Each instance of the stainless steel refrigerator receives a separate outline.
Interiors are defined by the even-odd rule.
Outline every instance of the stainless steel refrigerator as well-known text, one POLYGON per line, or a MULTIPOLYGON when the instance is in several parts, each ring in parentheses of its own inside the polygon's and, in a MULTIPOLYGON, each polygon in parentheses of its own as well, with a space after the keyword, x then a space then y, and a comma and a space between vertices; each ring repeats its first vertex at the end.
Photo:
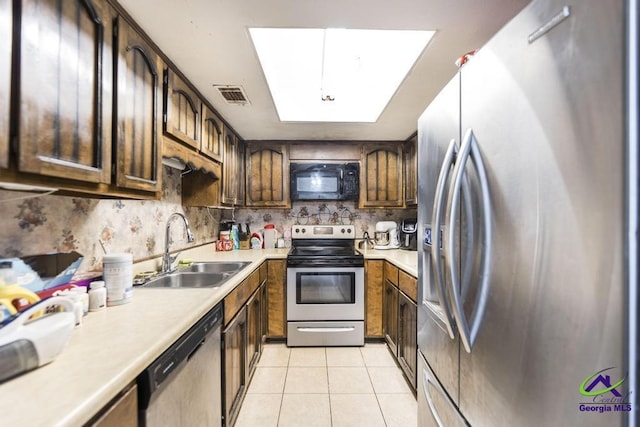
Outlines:
POLYGON ((630 313, 627 304, 629 281, 626 274, 627 220, 625 118, 625 8, 629 6, 622 0, 541 1, 532 1, 469 60, 422 114, 418 124, 418 224, 422 241, 419 245, 418 378, 419 425, 424 426, 608 426, 624 425, 632 410, 627 341, 630 313))

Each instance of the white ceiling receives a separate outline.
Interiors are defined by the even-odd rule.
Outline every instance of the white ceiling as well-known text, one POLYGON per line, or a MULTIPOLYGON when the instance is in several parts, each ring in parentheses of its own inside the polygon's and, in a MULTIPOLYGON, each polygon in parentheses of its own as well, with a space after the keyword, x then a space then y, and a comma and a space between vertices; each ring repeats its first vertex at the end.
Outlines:
POLYGON ((438 92, 457 70, 453 62, 463 53, 480 47, 530 0, 244 0, 118 0, 121 4, 170 59, 236 131, 246 140, 404 140, 415 131, 418 117, 438 92), (279 27, 438 30, 435 35, 376 123, 280 123, 248 31, 248 27, 279 27), (241 85, 252 104, 243 106, 226 104, 213 85, 241 85))

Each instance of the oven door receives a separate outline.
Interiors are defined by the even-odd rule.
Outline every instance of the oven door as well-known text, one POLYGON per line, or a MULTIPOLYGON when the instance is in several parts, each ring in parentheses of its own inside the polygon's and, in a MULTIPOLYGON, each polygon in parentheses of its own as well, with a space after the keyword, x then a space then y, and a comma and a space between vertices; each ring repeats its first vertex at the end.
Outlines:
POLYGON ((292 321, 304 320, 323 321, 350 320, 364 320, 364 267, 297 267, 287 269, 287 320, 292 321))

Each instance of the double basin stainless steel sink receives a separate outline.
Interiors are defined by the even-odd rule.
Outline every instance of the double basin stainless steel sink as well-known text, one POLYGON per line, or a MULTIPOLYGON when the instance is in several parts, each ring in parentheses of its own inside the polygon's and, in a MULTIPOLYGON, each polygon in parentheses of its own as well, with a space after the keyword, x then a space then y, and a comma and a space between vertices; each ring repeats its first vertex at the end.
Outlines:
POLYGON ((151 279, 142 286, 146 288, 214 288, 220 286, 251 263, 252 262, 201 262, 195 263, 187 267, 182 267, 178 270, 167 274, 162 274, 151 279))

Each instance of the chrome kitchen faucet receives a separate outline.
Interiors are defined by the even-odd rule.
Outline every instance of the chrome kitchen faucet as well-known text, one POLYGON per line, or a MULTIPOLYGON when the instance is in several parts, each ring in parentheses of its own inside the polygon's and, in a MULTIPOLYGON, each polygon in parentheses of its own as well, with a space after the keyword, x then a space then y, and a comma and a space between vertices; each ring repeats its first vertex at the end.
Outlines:
POLYGON ((165 242, 165 249, 162 262, 162 273, 167 273, 172 271, 172 265, 179 253, 173 256, 169 255, 170 233, 170 227, 172 219, 176 217, 180 217, 184 223, 187 235, 187 241, 190 243, 194 241, 194 238, 187 219, 185 215, 179 212, 175 212, 170 215, 167 221, 166 227, 165 242))

